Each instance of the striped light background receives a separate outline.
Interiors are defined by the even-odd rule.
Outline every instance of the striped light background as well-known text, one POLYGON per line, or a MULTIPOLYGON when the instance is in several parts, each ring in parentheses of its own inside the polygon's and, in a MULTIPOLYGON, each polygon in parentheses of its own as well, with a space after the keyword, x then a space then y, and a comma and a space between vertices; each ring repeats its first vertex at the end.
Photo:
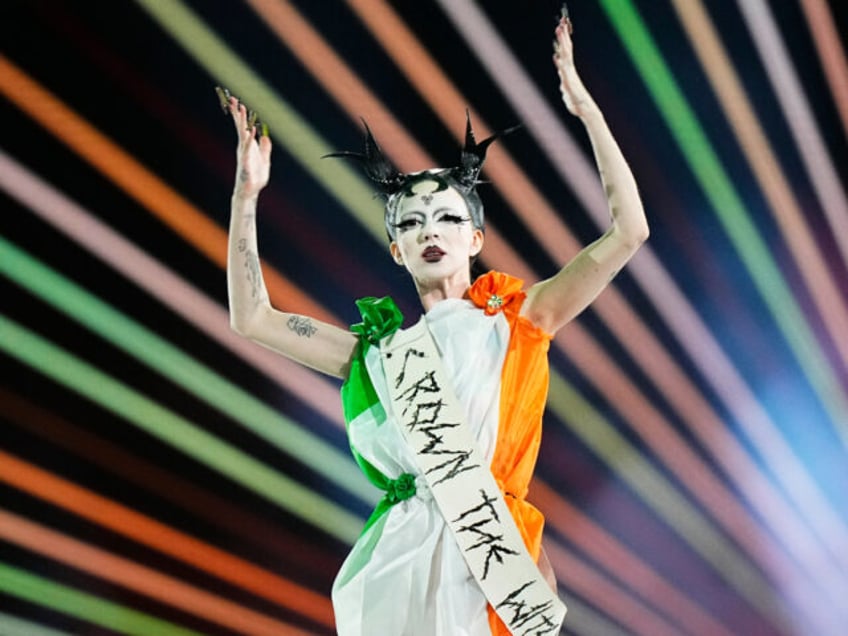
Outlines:
MULTIPOLYGON (((352 300, 365 295, 392 295, 410 319, 418 312, 413 286, 386 255, 379 204, 358 173, 342 162, 319 160, 329 150, 360 148, 362 116, 402 170, 455 163, 468 107, 479 135, 521 121, 525 128, 492 147, 482 188, 489 221, 482 264, 534 281, 547 276, 605 228, 609 218, 585 132, 561 105, 550 57, 557 4, 442 0, 415 3, 374 0, 147 0, 83 3, 11 0, 0 9, 0 364, 0 634, 332 634, 329 590, 335 573, 378 497, 349 458, 335 382, 293 364, 231 333, 226 310, 225 233, 234 162, 234 133, 211 89, 224 84, 260 112, 274 140, 272 180, 260 202, 260 248, 273 303, 343 326, 357 320, 352 300)), ((577 65, 636 173, 653 231, 650 242, 588 312, 558 335, 551 350, 552 376, 544 439, 531 498, 547 514, 546 546, 569 610, 564 634, 845 634, 848 617, 848 76, 845 7, 833 0, 575 0, 571 4, 577 65)))

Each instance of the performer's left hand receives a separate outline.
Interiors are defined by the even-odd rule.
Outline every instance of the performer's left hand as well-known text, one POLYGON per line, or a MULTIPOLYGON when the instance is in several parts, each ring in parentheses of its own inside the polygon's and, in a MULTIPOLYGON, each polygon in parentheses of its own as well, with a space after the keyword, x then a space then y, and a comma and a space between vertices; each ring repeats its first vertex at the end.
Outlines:
POLYGON ((572 27, 569 18, 563 16, 556 28, 555 34, 553 59, 560 79, 560 90, 567 109, 574 115, 582 118, 591 108, 597 108, 579 76, 574 65, 573 48, 571 37, 572 27))

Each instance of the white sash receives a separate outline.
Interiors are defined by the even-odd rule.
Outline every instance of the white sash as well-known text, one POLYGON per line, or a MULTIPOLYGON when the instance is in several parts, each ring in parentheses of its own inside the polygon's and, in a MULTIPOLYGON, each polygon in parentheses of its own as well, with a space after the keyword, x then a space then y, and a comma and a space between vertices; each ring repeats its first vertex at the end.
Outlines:
POLYGON ((405 440, 416 456, 418 465, 446 522, 450 527, 470 570, 488 601, 514 635, 531 635, 558 634, 567 609, 547 584, 526 548, 498 486, 464 421, 462 410, 446 377, 439 354, 423 317, 415 327, 389 335, 380 342, 380 354, 393 408, 405 440))

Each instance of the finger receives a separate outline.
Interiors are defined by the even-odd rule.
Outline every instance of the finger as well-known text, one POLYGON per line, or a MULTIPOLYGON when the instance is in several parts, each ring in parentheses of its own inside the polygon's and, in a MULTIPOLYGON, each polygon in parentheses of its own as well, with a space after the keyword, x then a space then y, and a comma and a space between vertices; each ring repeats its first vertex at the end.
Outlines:
POLYGON ((226 114, 228 113, 229 109, 230 98, 231 96, 229 92, 226 88, 219 86, 215 86, 215 92, 218 98, 222 111, 226 114))
POLYGON ((242 140, 246 126, 246 117, 243 105, 239 103, 237 99, 233 98, 230 105, 233 122, 240 140, 242 140))
POLYGON ((249 130, 250 126, 249 117, 249 112, 247 107, 243 102, 239 102, 237 107, 236 118, 236 123, 240 130, 245 131, 249 130))
POLYGON ((272 144, 271 140, 269 136, 263 133, 259 140, 259 145, 260 153, 261 157, 265 163, 269 163, 272 148, 272 144))

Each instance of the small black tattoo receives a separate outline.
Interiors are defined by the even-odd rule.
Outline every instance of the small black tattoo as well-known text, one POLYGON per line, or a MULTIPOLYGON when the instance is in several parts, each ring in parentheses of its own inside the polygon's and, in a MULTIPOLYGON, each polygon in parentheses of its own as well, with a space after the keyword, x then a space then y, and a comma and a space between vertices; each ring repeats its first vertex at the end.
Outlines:
POLYGON ((310 319, 306 317, 296 315, 292 315, 287 322, 287 327, 300 336, 310 337, 317 332, 317 328, 313 326, 310 319))
POLYGON ((261 292, 262 280, 260 262, 257 254, 249 250, 245 254, 245 266, 247 278, 251 285, 252 298, 257 298, 261 292))
POLYGON ((239 252, 243 252, 246 250, 247 244, 247 243, 246 239, 239 239, 237 246, 239 252))

